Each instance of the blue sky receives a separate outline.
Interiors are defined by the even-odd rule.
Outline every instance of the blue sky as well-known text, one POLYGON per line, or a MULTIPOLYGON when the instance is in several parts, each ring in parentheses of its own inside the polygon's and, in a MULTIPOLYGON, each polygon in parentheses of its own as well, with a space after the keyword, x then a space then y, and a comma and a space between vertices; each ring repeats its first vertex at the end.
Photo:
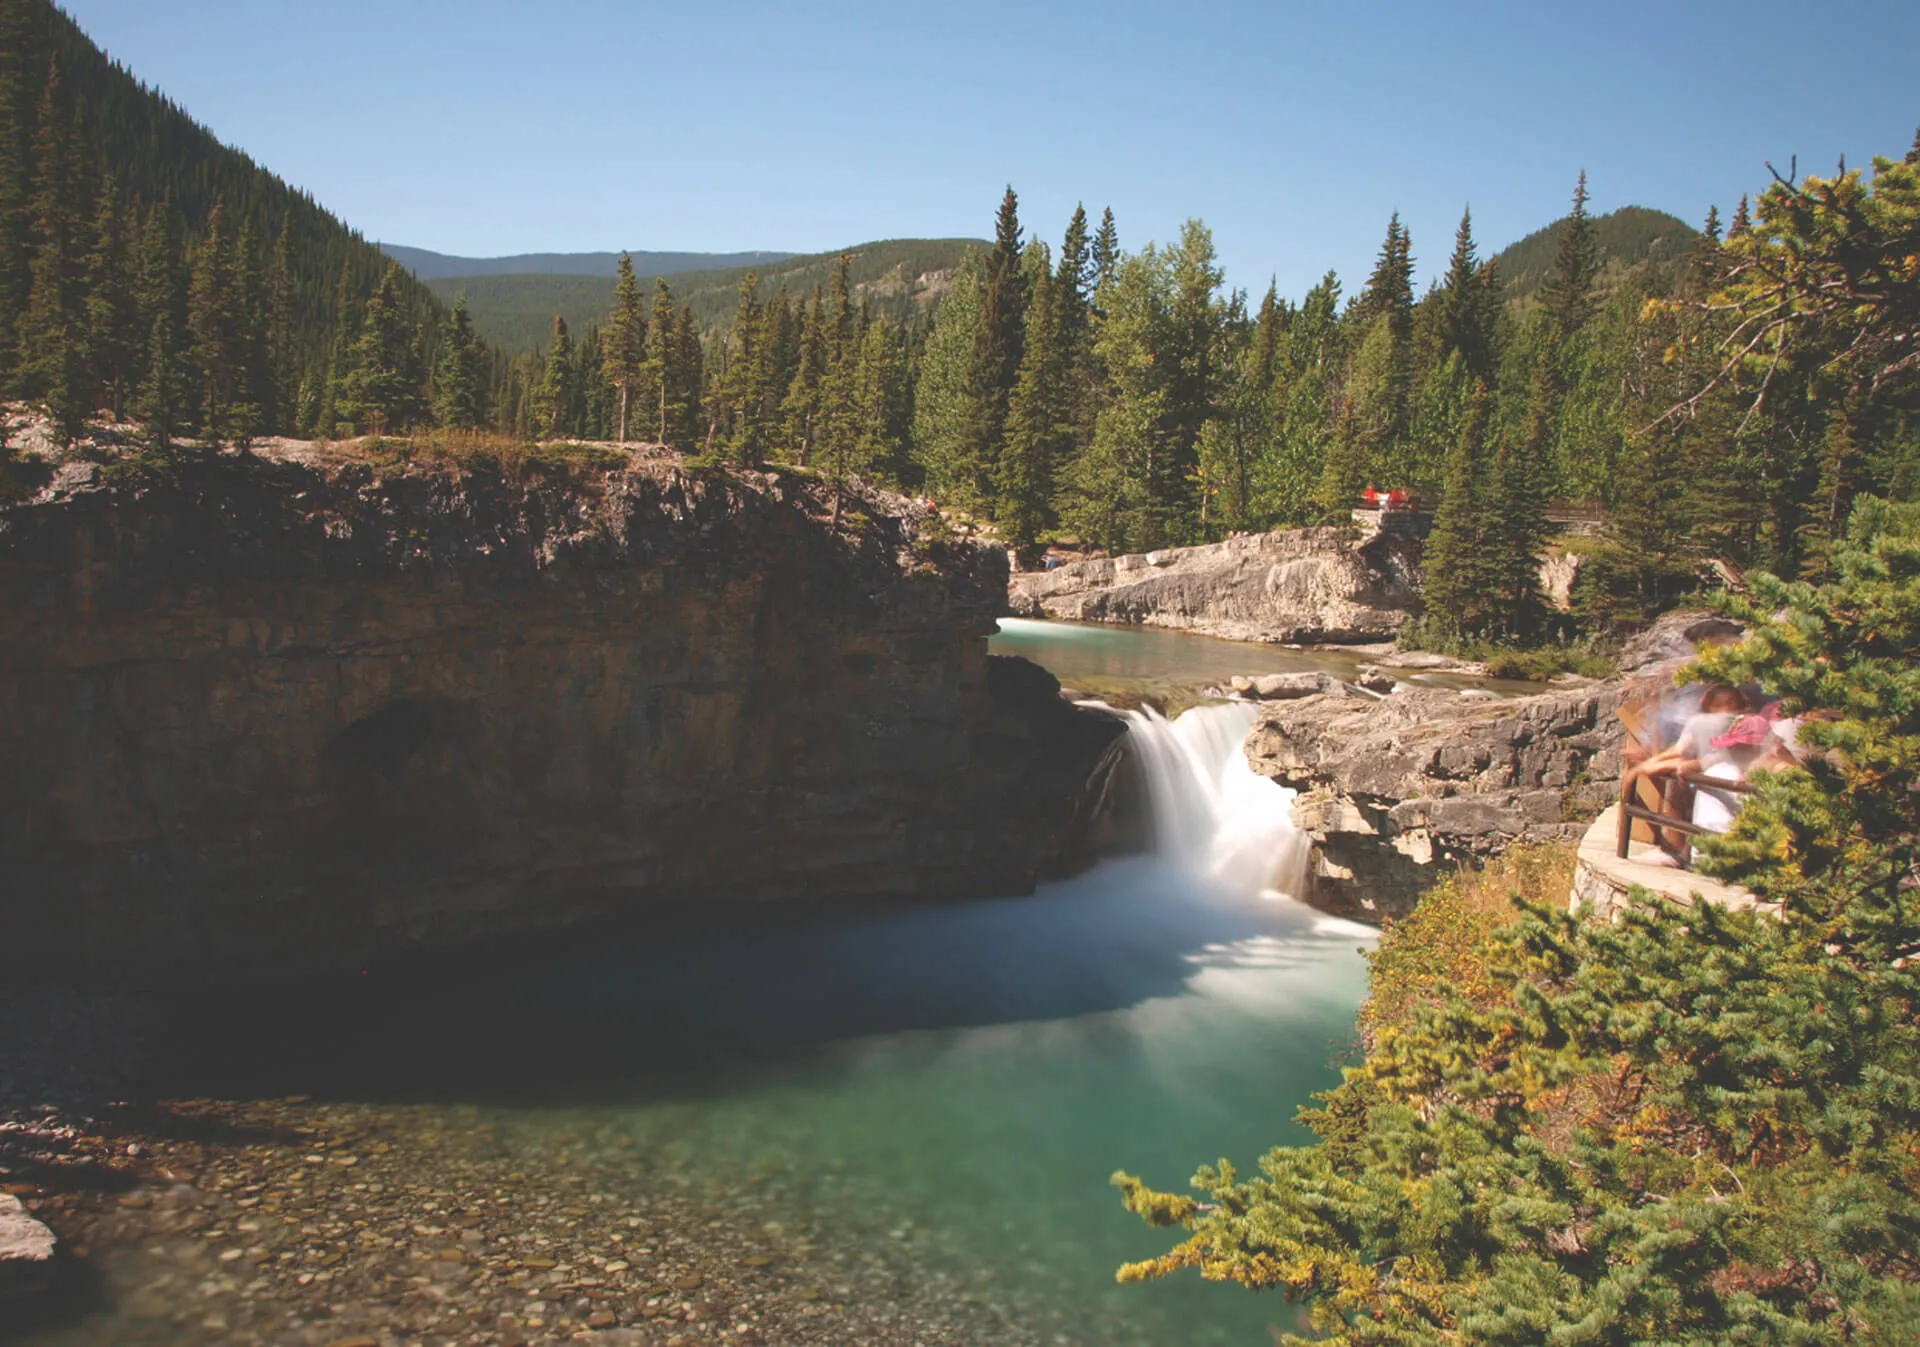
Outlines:
POLYGON ((1906 3, 1422 4, 1063 4, 705 3, 664 6, 607 0, 336 0, 62 0, 95 41, 218 133, 375 238, 467 255, 613 249, 818 251, 878 237, 986 235, 1004 184, 1020 191, 1023 223, 1056 241, 1076 201, 1114 207, 1124 246, 1171 238, 1194 215, 1211 225, 1229 283, 1259 292, 1271 273, 1296 297, 1330 266, 1353 288, 1365 276, 1393 209, 1409 224, 1423 278, 1443 268, 1462 204, 1471 202, 1482 251, 1493 251, 1563 212, 1577 171, 1588 170, 1595 211, 1641 203, 1693 221, 1766 183, 1765 160, 1819 169, 1906 151, 1920 117, 1920 4, 1906 3))

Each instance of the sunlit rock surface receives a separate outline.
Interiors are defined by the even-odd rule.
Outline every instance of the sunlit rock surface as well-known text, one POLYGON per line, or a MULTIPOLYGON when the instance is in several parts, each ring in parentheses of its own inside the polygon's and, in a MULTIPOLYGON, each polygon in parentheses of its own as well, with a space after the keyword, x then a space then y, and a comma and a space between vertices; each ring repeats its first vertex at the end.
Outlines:
POLYGON ((1209 545, 1071 563, 1052 570, 1014 575, 1009 590, 1010 606, 1018 616, 1157 626, 1239 640, 1291 643, 1355 643, 1385 640, 1418 608, 1416 573, 1420 544, 1413 531, 1363 532, 1329 526, 1244 536, 1209 545))
POLYGON ((1518 841, 1577 841, 1592 818, 1618 793, 1621 740, 1618 685, 1584 684, 1579 688, 1508 700, 1478 699, 1443 690, 1407 690, 1379 700, 1323 696, 1264 703, 1246 744, 1253 769, 1299 790, 1295 821, 1313 837, 1314 853, 1305 896, 1325 910, 1370 921, 1405 914, 1435 877, 1437 863, 1489 856, 1518 841))
POLYGON ((672 901, 741 904, 849 894, 930 898, 1018 892, 1073 863, 1081 787, 1118 725, 1061 703, 1052 677, 1020 661, 989 660, 986 639, 1004 605, 1006 564, 998 552, 920 539, 907 501, 849 493, 837 512, 829 490, 786 475, 691 473, 641 460, 622 471, 489 472, 229 456, 131 476, 69 462, 36 497, 0 509, 0 856, 0 949, 17 961, 80 961, 108 967, 336 965, 416 946, 494 937, 672 901))

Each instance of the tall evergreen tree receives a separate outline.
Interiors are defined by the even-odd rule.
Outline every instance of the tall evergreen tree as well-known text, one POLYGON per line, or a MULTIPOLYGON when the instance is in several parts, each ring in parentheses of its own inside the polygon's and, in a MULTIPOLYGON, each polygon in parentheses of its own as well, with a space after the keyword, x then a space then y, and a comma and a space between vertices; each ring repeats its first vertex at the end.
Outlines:
POLYGON ((1493 593, 1499 583, 1489 552, 1490 523, 1484 493, 1485 462, 1492 398, 1485 384, 1478 385, 1446 465, 1443 492, 1423 557, 1422 598, 1428 624, 1455 635, 1482 635, 1493 611, 1493 593))
POLYGON ((99 193, 92 236, 93 246, 86 263, 85 282, 86 342, 95 378, 116 420, 125 414, 137 385, 142 341, 129 230, 134 222, 113 180, 108 179, 99 193))
POLYGON ((34 83, 38 73, 46 68, 46 57, 35 36, 31 15, 34 0, 0 0, 0 396, 13 393, 18 359, 18 323, 27 309, 33 248, 30 208, 30 150, 36 127, 34 83))
MULTIPOLYGON (((197 389, 201 399, 197 417, 204 437, 215 442, 248 435, 253 429, 247 395, 246 311, 238 280, 238 247, 229 232, 228 219, 223 206, 216 206, 209 220, 207 233, 192 252, 188 300, 188 316, 197 389)), ((384 414, 384 408, 363 404, 375 415, 384 414)))
POLYGON ((1104 208, 1101 222, 1093 240, 1090 257, 1093 274, 1092 284, 1095 292, 1111 284, 1117 274, 1121 257, 1119 242, 1112 207, 1104 208))
POLYGON ((1441 363, 1449 353, 1458 352, 1472 378, 1484 381, 1494 378, 1494 328, 1497 317, 1498 296, 1491 271, 1483 267, 1476 255, 1469 210, 1463 210, 1448 270, 1440 292, 1441 363))
POLYGON ((762 342, 761 305, 758 295, 758 277, 750 272, 740 281, 738 305, 726 345, 725 360, 716 416, 723 419, 727 445, 737 462, 755 468, 764 462, 768 443, 771 366, 762 342))
POLYGON ((1588 195, 1586 174, 1582 169, 1573 195, 1571 212, 1563 223, 1554 265, 1540 290, 1541 304, 1558 338, 1564 342, 1586 326, 1594 311, 1593 288, 1599 267, 1592 221, 1587 211, 1588 195))
POLYGON ((980 465, 981 477, 969 492, 974 501, 990 506, 994 497, 992 482, 1004 438, 1008 406, 1019 369, 1024 335, 1026 298, 1016 194, 1009 186, 997 214, 995 244, 984 260, 978 323, 975 329, 969 382, 971 447, 969 456, 980 465))
POLYGON ((1009 408, 1006 443, 995 466, 995 518, 1009 545, 1022 552, 1031 549, 1045 526, 1053 491, 1053 471, 1062 451, 1061 438, 1066 425, 1060 398, 1064 386, 1059 315, 1061 295, 1045 269, 1040 269, 1028 308, 1022 360, 1009 408))
POLYGON ((977 503, 982 466, 974 456, 976 442, 972 432, 970 382, 975 332, 979 324, 981 294, 979 257, 969 249, 960 261, 951 285, 939 301, 920 362, 914 397, 914 442, 928 487, 936 497, 971 504, 977 503))
POLYGON ((434 384, 434 418, 439 425, 453 429, 468 430, 478 428, 484 421, 485 362, 484 350, 472 326, 464 290, 456 299, 443 323, 434 384))
POLYGON ((1518 437, 1503 437, 1497 449, 1485 487, 1483 514, 1491 606, 1482 627, 1489 633, 1517 639, 1533 633, 1544 609, 1540 588, 1540 554, 1551 531, 1546 517, 1551 469, 1551 432, 1557 412, 1556 393, 1548 369, 1543 363, 1530 390, 1527 414, 1518 437))
POLYGON ((93 407, 92 368, 87 346, 80 197, 81 152, 74 129, 74 113, 58 59, 52 60, 39 104, 33 148, 34 187, 30 199, 29 230, 32 252, 26 308, 19 327, 21 385, 27 396, 44 402, 59 433, 69 441, 79 436, 93 407))
MULTIPOLYGON (((417 336, 403 307, 401 267, 393 262, 368 301, 360 332, 347 351, 347 368, 340 395, 341 412, 373 434, 403 431, 419 422, 425 413, 425 382, 417 336)), ((556 350, 564 370, 572 352, 566 348, 564 322, 556 319, 556 350)), ((564 417, 570 388, 549 389, 551 410, 564 417)))
POLYGON ((679 308, 675 318, 671 386, 663 394, 663 403, 668 409, 666 443, 687 452, 699 441, 703 416, 704 358, 691 303, 679 308))
POLYGON ((630 255, 623 251, 618 262, 614 304, 602 346, 605 379, 618 394, 616 438, 624 444, 628 439, 630 400, 642 377, 647 354, 647 325, 637 280, 630 255))

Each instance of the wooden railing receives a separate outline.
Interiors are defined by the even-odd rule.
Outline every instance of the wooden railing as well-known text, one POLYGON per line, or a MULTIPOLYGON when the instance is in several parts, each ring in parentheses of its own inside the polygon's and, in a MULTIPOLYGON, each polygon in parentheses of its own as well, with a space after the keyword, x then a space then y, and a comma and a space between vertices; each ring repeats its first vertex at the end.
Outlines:
POLYGON ((1743 781, 1726 779, 1697 773, 1665 774, 1657 778, 1639 777, 1630 782, 1623 777, 1619 811, 1617 856, 1627 860, 1635 822, 1647 822, 1654 830, 1654 842, 1675 857, 1683 868, 1691 865, 1691 838, 1714 831, 1661 809, 1640 803, 1634 797, 1634 786, 1639 783, 1676 782, 1698 789, 1704 788, 1741 794, 1753 794, 1754 787, 1743 781), (1663 831, 1677 834, 1680 841, 1670 846, 1663 836, 1663 831))

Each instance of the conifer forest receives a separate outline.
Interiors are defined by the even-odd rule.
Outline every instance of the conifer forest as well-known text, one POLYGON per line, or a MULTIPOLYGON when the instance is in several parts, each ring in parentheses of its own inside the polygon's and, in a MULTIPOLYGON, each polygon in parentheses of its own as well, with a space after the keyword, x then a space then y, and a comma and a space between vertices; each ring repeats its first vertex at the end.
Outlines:
POLYGON ((1912 240, 1914 152, 1881 167, 1779 182, 1637 257, 1604 254, 1582 172, 1571 185, 1570 213, 1517 251, 1512 279, 1484 251, 1465 208, 1453 239, 1417 243, 1394 216, 1364 280, 1332 274, 1298 297, 1228 283, 1204 223, 1190 220, 1175 240, 1126 247, 1114 214, 1076 210, 1057 240, 1022 221, 1011 187, 1000 204, 990 245, 964 254, 935 306, 878 305, 843 257, 823 286, 769 292, 747 273, 729 321, 702 324, 662 277, 647 294, 625 261, 602 320, 577 333, 557 318, 543 350, 503 353, 482 341, 459 297, 449 305, 316 204, 211 136, 107 59, 48 0, 0 3, 0 381, 11 396, 42 404, 69 437, 100 415, 136 424, 151 442, 245 443, 250 437, 492 432, 524 440, 646 441, 749 466, 774 464, 875 480, 968 512, 1022 551, 1059 538, 1116 553, 1207 541, 1239 531, 1343 520, 1366 486, 1401 490, 1436 514, 1428 571, 1434 638, 1538 639, 1551 628, 1529 560, 1553 533, 1554 507, 1604 512, 1609 526, 1586 571, 1577 615, 1595 630, 1647 617, 1723 567, 1818 574, 1858 493, 1912 494, 1920 477, 1913 369, 1837 346, 1845 327, 1794 311, 1789 322, 1755 322, 1819 231, 1864 230, 1870 250, 1912 240), (1415 294, 1415 250, 1447 252, 1443 277, 1415 294))

